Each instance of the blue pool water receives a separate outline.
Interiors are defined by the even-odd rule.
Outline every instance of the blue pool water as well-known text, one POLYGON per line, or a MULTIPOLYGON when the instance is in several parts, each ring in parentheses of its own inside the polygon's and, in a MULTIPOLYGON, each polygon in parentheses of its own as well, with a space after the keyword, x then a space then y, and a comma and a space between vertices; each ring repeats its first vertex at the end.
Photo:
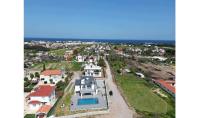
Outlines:
POLYGON ((78 99, 78 105, 85 105, 94 104, 98 104, 98 99, 96 98, 85 98, 81 99, 78 99))

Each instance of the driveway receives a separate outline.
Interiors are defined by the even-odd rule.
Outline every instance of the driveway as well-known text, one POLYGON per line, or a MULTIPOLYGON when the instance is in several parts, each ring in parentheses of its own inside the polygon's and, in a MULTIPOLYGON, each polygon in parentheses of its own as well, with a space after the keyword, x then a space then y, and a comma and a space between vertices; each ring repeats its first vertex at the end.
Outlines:
POLYGON ((95 117, 98 118, 133 118, 133 113, 131 109, 129 109, 128 105, 126 103, 120 93, 118 89, 117 88, 117 87, 113 81, 111 72, 110 67, 106 59, 104 59, 106 64, 107 70, 106 68, 107 78, 105 81, 108 86, 109 90, 112 90, 113 92, 113 96, 109 97, 111 102, 110 104, 109 102, 110 112, 110 113, 106 115, 98 116, 95 117))

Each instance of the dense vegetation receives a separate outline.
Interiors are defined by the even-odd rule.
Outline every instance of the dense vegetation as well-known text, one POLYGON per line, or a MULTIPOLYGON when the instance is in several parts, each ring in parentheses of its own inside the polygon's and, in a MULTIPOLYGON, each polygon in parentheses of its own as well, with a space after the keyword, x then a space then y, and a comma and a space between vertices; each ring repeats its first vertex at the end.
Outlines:
POLYGON ((26 118, 35 118, 35 114, 27 114, 23 117, 26 118))
POLYGON ((48 51, 51 50, 47 48, 42 46, 36 45, 38 46, 32 46, 25 44, 24 47, 24 49, 32 50, 41 51, 48 51))

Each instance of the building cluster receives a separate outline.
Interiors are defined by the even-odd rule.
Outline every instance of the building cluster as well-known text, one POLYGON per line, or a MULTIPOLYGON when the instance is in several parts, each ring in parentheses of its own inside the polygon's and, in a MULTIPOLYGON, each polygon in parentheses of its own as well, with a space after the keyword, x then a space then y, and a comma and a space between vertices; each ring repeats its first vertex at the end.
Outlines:
POLYGON ((30 94, 26 97, 26 101, 28 104, 28 108, 30 112, 35 114, 36 118, 44 117, 48 115, 47 114, 50 110, 56 101, 55 88, 55 86, 51 85, 40 85, 30 92, 30 94))
POLYGON ((65 77, 64 72, 65 71, 59 70, 46 70, 42 72, 41 72, 38 84, 36 85, 26 97, 26 112, 35 114, 36 118, 45 117, 46 117, 48 113, 55 103, 57 99, 56 92, 55 93, 56 83, 58 83, 60 81, 64 81, 63 77, 64 78, 65 77))

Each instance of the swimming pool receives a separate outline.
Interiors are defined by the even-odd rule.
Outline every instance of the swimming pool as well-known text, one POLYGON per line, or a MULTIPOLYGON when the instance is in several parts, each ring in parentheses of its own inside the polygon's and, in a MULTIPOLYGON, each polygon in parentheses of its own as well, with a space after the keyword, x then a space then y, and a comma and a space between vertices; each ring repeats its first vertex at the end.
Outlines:
POLYGON ((98 98, 84 98, 82 99, 78 99, 78 103, 76 104, 81 105, 87 105, 94 104, 98 104, 98 98))

